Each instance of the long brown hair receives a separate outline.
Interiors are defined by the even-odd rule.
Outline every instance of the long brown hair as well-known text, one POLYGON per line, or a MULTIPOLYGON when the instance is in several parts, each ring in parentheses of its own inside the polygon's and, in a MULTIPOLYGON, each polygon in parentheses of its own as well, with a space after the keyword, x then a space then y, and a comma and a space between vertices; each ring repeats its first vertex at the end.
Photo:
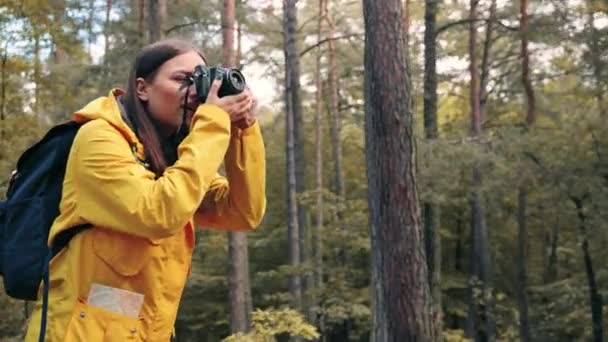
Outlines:
POLYGON ((121 99, 127 115, 134 127, 135 133, 140 141, 144 146, 146 161, 150 166, 150 169, 159 177, 169 165, 176 161, 167 159, 173 159, 166 154, 167 149, 163 148, 166 143, 161 141, 155 120, 148 110, 147 105, 141 101, 137 95, 136 88, 136 82, 137 78, 142 78, 149 82, 153 81, 160 67, 167 61, 179 55, 192 51, 197 52, 206 63, 206 59, 203 53, 192 44, 184 40, 176 39, 165 39, 146 46, 139 52, 132 67, 129 78, 125 87, 125 92, 121 99))

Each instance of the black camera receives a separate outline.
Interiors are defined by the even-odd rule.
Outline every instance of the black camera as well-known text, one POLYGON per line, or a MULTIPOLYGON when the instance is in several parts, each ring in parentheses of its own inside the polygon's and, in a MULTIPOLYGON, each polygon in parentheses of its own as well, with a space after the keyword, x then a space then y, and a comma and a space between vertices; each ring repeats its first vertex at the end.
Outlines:
POLYGON ((224 68, 219 66, 209 67, 202 65, 196 66, 193 74, 190 80, 190 84, 194 83, 198 100, 202 103, 206 101, 211 85, 215 79, 222 79, 222 83, 218 91, 218 96, 220 97, 239 94, 245 90, 246 86, 245 78, 241 72, 237 69, 231 68, 224 68))

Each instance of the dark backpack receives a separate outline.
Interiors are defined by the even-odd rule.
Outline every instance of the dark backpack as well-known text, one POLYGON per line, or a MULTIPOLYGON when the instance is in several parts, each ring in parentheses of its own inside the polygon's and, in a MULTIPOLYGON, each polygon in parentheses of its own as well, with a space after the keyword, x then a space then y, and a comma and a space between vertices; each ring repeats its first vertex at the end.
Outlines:
POLYGON ((43 311, 40 337, 43 342, 46 323, 46 311, 48 303, 48 263, 69 241, 74 235, 90 227, 90 225, 77 226, 60 233, 54 240, 51 249, 47 244, 50 229, 59 212, 59 204, 61 199, 64 176, 69 153, 76 134, 81 124, 72 121, 52 127, 42 139, 25 151, 18 160, 16 169, 10 179, 5 201, 0 201, 0 273, 3 277, 5 292, 13 298, 25 300, 36 300, 40 284, 43 282, 43 311))

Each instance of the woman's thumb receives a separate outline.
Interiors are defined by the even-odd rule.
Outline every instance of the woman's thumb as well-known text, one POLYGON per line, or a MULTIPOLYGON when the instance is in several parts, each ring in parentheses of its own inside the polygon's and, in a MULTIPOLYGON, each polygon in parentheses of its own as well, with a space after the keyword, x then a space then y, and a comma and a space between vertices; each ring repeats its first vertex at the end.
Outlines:
POLYGON ((209 96, 217 97, 218 92, 222 82, 222 80, 215 79, 212 83, 210 88, 208 97, 209 96))

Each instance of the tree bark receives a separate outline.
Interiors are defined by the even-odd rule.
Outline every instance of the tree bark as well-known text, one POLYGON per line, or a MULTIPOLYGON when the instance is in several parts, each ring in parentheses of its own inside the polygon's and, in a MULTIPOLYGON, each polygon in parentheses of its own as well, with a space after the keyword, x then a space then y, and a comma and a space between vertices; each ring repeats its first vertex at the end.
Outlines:
POLYGON ((139 13, 138 25, 138 29, 140 37, 140 42, 142 45, 145 40, 145 0, 138 0, 139 2, 139 8, 138 15, 139 13))
POLYGON ((589 240, 587 234, 587 218, 584 212, 584 206, 583 199, 579 198, 571 197, 576 207, 579 220, 579 231, 582 241, 581 248, 583 253, 583 257, 588 284, 589 289, 590 305, 592 316, 592 320, 593 342, 603 342, 603 328, 602 324, 603 316, 603 300, 598 288, 595 272, 591 256, 589 250, 589 240))
POLYGON ((594 19, 594 11, 592 7, 592 0, 586 0, 587 10, 587 25, 591 34, 591 38, 588 42, 589 48, 591 55, 592 66, 595 86, 595 90, 594 91, 599 110, 600 116, 604 118, 608 117, 608 112, 604 103, 602 85, 603 78, 602 77, 603 67, 601 59, 602 50, 599 45, 600 39, 600 34, 595 26, 594 19))
POLYGON ((6 118, 5 108, 6 106, 6 96, 7 80, 6 80, 8 56, 8 41, 7 41, 4 48, 4 52, 2 56, 0 67, 1 83, 0 98, 0 138, 4 138, 5 131, 4 130, 4 122, 6 118))
MULTIPOLYGON (((518 195, 518 255, 517 259, 518 271, 518 294, 520 331, 520 340, 526 342, 531 340, 530 326, 528 312, 528 305, 527 282, 528 277, 526 264, 527 260, 527 244, 528 234, 526 220, 527 190, 526 192, 527 183, 525 182, 519 186, 518 195)), ((527 12, 528 0, 520 0, 520 23, 521 47, 522 69, 522 82, 525 90, 527 107, 526 118, 526 123, 529 127, 534 123, 536 118, 535 99, 534 91, 530 77, 530 57, 528 47, 529 18, 527 12)))
POLYGON ((35 116, 39 119, 39 112, 41 99, 40 90, 42 87, 41 80, 42 74, 40 51, 41 50, 40 43, 40 31, 35 24, 33 29, 34 33, 34 82, 35 86, 34 93, 34 108, 35 116))
POLYGON ((486 27, 481 68, 480 92, 480 118, 482 125, 486 120, 487 115, 486 110, 486 105, 488 98, 488 91, 487 87, 489 79, 491 54, 491 50, 493 41, 493 36, 494 24, 496 20, 496 9, 497 7, 496 0, 491 1, 489 17, 486 27))
POLYGON ((166 0, 148 0, 148 17, 149 43, 152 43, 164 38, 164 28, 167 16, 167 4, 166 0))
POLYGON ((400 0, 377 1, 373 0, 363 0, 363 10, 365 26, 365 108, 366 156, 368 183, 368 200, 370 212, 371 235, 373 319, 371 341, 435 341, 431 305, 424 248, 423 234, 416 186, 414 137, 412 121, 410 84, 404 62, 402 5, 400 0))
POLYGON ((526 124, 529 125, 533 124, 536 119, 536 104, 534 91, 530 77, 530 55, 528 49, 529 19, 527 8, 528 0, 520 0, 520 24, 521 46, 522 70, 522 80, 524 87, 526 96, 527 106, 526 124))
MULTIPOLYGON (((299 267, 301 263, 299 207, 297 201, 297 167, 302 165, 298 163, 296 147, 297 139, 296 124, 301 112, 299 70, 298 54, 296 45, 297 13, 296 4, 297 0, 283 0, 283 41, 285 61, 285 100, 286 132, 286 154, 288 223, 288 236, 289 262, 292 267, 299 267)), ((297 311, 302 309, 302 285, 300 273, 294 273, 289 280, 289 288, 292 298, 292 305, 297 311)))
MULTIPOLYGON (((427 141, 430 141, 438 137, 437 110, 437 82, 436 59, 436 39, 435 30, 438 5, 437 0, 425 0, 425 7, 424 57, 425 68, 424 71, 424 93, 423 97, 424 111, 424 130, 427 141)), ((425 248, 428 267, 429 282, 433 301, 433 314, 435 323, 434 326, 437 330, 436 335, 442 330, 441 290, 440 286, 441 280, 441 242, 439 228, 439 222, 440 214, 439 207, 436 203, 428 202, 423 205, 424 218, 425 248)), ((409 5, 409 1, 406 1, 406 5, 409 5)), ((409 26, 409 14, 407 22, 409 26)), ((405 45, 409 44, 408 39, 405 45)))
POLYGON ((110 48, 109 46, 110 30, 109 26, 110 22, 110 17, 112 6, 112 0, 107 0, 106 3, 105 23, 104 24, 104 60, 107 64, 108 61, 108 57, 110 48))
POLYGON ((334 174, 335 190, 341 202, 345 200, 345 192, 343 172, 342 159, 341 126, 339 103, 338 76, 338 66, 336 62, 335 32, 336 28, 329 6, 329 0, 325 1, 325 19, 328 25, 328 51, 329 73, 328 71, 329 81, 331 108, 330 119, 331 117, 330 125, 332 148, 332 155, 334 162, 334 174))
MULTIPOLYGON (((228 275, 230 306, 230 325, 231 333, 244 332, 249 331, 250 321, 250 292, 249 272, 247 234, 243 232, 228 232, 229 248, 229 270, 228 275)), ((235 50, 235 26, 236 22, 235 13, 235 0, 224 0, 222 13, 221 17, 222 23, 223 55, 224 67, 235 67, 240 57, 235 50)))
MULTIPOLYGON (((322 123, 321 118, 323 107, 322 84, 321 73, 322 67, 321 63, 322 55, 321 44, 319 44, 316 49, 315 84, 316 88, 315 95, 316 106, 315 115, 315 153, 316 207, 315 228, 313 232, 313 251, 315 268, 314 279, 314 294, 312 302, 310 318, 312 322, 316 322, 322 336, 324 333, 324 320, 320 310, 321 306, 319 295, 323 288, 323 282, 322 235, 324 223, 323 202, 323 144, 322 123)), ((319 0, 319 4, 317 30, 317 43, 322 40, 323 21, 324 19, 324 0, 319 0)), ((318 339, 323 341, 323 338, 318 339)))
MULTIPOLYGON (((472 219, 471 224, 472 250, 470 262, 471 277, 468 292, 469 308, 466 333, 468 337, 472 337, 477 341, 493 341, 495 336, 495 324, 493 314, 493 303, 491 291, 491 272, 489 242, 481 191, 482 179, 482 173, 478 165, 474 165, 472 175, 472 189, 470 201, 472 219), (484 304, 479 305, 475 293, 481 293, 484 304)), ((477 10, 478 0, 470 0, 469 27, 469 51, 470 65, 469 69, 471 81, 470 90, 471 122, 471 135, 476 138, 482 134, 482 122, 480 106, 480 87, 477 57, 477 10)))
POLYGON ((518 271, 518 289, 519 319, 520 325, 519 329, 520 335, 520 341, 525 342, 531 341, 530 327, 528 315, 527 272, 526 262, 527 260, 527 243, 528 235, 526 217, 527 193, 524 187, 520 186, 518 197, 518 255, 517 259, 518 271))

